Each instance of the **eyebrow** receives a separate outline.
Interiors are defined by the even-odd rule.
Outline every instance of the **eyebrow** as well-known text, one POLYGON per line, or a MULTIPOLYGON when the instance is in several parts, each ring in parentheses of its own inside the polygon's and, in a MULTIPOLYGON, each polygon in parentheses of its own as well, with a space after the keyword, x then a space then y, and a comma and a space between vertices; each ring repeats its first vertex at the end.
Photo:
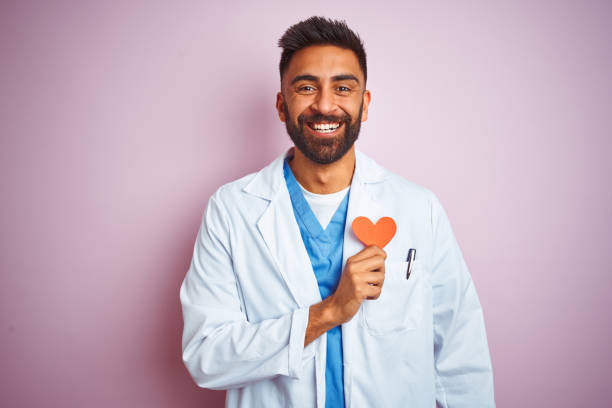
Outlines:
POLYGON ((291 80, 291 85, 295 84, 296 82, 303 81, 317 81, 320 79, 319 78, 313 75, 309 74, 305 74, 303 75, 299 75, 293 78, 292 82, 291 80))
MULTIPOLYGON (((291 86, 297 82, 302 81, 311 81, 315 82, 319 80, 319 77, 309 74, 302 75, 297 75, 291 82, 291 86)), ((348 80, 352 80, 359 83, 358 78, 351 74, 340 74, 334 76, 331 78, 333 82, 343 81, 348 80)))
POLYGON ((351 74, 341 74, 332 77, 332 81, 337 82, 337 81, 341 81, 352 80, 358 83, 360 83, 359 82, 358 78, 351 74))

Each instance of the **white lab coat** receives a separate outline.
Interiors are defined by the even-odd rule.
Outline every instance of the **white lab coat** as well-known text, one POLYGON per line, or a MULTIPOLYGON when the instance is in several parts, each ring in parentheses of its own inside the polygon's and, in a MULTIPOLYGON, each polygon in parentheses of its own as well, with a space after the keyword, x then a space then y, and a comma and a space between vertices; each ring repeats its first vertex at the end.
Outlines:
MULTIPOLYGON (((303 347, 309 306, 321 300, 315 276, 298 228, 283 175, 283 160, 287 152, 263 169, 221 187, 209 200, 196 241, 192 262, 180 290, 184 322, 183 361, 198 386, 213 389, 227 389, 226 407, 325 407, 325 383, 326 335, 321 336, 307 346, 303 347)), ((352 320, 342 325, 345 400, 347 407, 435 407, 465 408, 494 407, 493 378, 482 310, 475 288, 444 210, 433 193, 386 170, 357 150, 356 167, 351 185, 344 239, 343 261, 364 248, 352 233, 351 224, 356 216, 366 216, 375 222, 382 216, 391 216, 397 223, 397 233, 386 247, 386 276, 381 295, 377 300, 366 300, 352 320), (416 248, 416 259, 410 279, 405 279, 408 248, 416 248)))

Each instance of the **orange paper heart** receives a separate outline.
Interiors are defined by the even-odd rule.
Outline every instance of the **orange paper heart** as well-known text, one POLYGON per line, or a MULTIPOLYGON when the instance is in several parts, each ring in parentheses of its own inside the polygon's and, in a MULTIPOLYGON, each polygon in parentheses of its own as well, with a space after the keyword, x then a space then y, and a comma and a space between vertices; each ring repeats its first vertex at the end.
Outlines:
POLYGON ((361 242, 367 246, 372 245, 376 245, 381 248, 382 248, 391 241, 396 232, 396 222, 390 217, 383 217, 379 219, 375 225, 367 217, 359 216, 352 223, 352 228, 354 233, 361 242))

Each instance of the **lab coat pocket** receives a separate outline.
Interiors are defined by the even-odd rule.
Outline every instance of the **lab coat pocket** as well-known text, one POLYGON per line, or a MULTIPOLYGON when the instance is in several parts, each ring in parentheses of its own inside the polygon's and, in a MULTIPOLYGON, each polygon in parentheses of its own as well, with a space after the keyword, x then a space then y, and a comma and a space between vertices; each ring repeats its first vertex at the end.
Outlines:
POLYGON ((385 278, 379 299, 364 300, 362 314, 362 323, 372 335, 386 335, 403 331, 416 329, 420 324, 423 318, 425 298, 423 276, 425 271, 419 261, 414 261, 409 279, 406 279, 408 261, 385 261, 385 278))

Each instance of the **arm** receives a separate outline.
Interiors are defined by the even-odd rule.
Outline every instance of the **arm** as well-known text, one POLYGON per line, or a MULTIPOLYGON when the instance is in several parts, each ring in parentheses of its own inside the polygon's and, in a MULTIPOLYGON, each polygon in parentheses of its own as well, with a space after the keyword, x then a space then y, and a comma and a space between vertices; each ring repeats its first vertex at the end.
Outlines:
POLYGON ((279 317, 255 323, 248 322, 242 309, 236 280, 233 270, 229 240, 229 226, 224 209, 214 196, 209 202, 195 244, 193 260, 181 287, 180 294, 184 320, 183 342, 183 362, 198 386, 214 389, 224 389, 244 386, 249 383, 282 375, 299 378, 305 349, 311 342, 330 329, 351 319, 364 298, 378 298, 384 277, 384 251, 376 247, 369 247, 349 259, 336 292, 325 300, 308 308, 303 308, 279 317))
POLYGON ((436 376, 436 400, 439 407, 446 408, 460 408, 495 407, 492 369, 487 340, 482 309, 472 280, 452 231, 450 221, 435 195, 432 200, 432 223, 434 242, 432 272, 434 328, 434 353, 436 376))
POLYGON ((195 244, 192 262, 180 289, 180 293, 184 322, 182 345, 184 363, 196 383, 203 388, 224 389, 244 386, 248 383, 281 375, 299 378, 302 365, 305 332, 308 319, 308 308, 298 309, 285 315, 255 323, 248 322, 241 306, 240 298, 231 258, 228 218, 221 203, 213 196, 208 204, 195 244))
POLYGON ((348 258, 337 288, 334 293, 319 303, 311 306, 309 310, 309 316, 304 345, 308 344, 324 333, 336 326, 352 319, 365 299, 377 299, 380 295, 385 276, 385 266, 386 252, 376 246, 372 245, 348 258))
POLYGON ((304 346, 309 344, 324 333, 328 331, 339 324, 341 324, 335 314, 332 303, 331 304, 332 297, 330 296, 318 304, 312 305, 309 309, 308 322, 305 335, 304 346))

